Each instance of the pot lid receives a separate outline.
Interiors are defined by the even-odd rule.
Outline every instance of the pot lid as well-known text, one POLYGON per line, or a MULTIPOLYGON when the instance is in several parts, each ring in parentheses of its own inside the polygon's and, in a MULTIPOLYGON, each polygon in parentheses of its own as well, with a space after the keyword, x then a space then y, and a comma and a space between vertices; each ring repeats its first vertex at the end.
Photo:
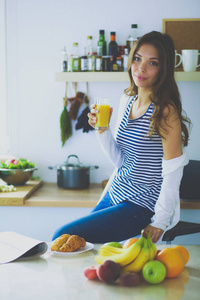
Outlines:
POLYGON ((64 162, 64 164, 59 167, 62 169, 86 169, 90 167, 88 166, 84 166, 82 163, 81 164, 77 155, 69 155, 66 162, 64 162), (70 157, 75 157, 77 161, 75 163, 69 162, 70 157))

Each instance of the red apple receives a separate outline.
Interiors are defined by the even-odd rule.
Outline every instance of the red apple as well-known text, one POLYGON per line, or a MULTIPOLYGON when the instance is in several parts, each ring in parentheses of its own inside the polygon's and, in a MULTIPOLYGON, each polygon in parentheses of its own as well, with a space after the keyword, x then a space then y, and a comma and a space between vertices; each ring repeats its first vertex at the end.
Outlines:
POLYGON ((120 268, 119 264, 118 264, 111 260, 106 260, 102 263, 104 264, 99 265, 97 269, 97 274, 99 279, 104 282, 107 283, 114 281, 118 279, 120 275, 120 268))
POLYGON ((93 280, 98 279, 97 272, 97 267, 95 266, 89 266, 91 267, 86 267, 84 271, 84 273, 85 277, 86 277, 91 280, 93 280))
POLYGON ((119 281, 120 285, 125 286, 135 286, 139 284, 140 282, 140 277, 138 273, 134 272, 125 272, 127 273, 122 273, 119 278, 119 281))

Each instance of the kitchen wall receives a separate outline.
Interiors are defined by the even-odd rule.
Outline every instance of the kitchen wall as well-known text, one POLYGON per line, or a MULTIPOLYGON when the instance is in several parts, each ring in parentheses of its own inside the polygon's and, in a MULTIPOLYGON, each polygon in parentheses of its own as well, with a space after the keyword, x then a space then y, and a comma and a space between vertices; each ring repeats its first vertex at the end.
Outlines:
MULTIPOLYGON (((107 42, 109 42, 109 31, 116 31, 116 39, 119 46, 124 44, 130 32, 131 23, 137 23, 139 27, 139 36, 152 30, 162 31, 162 18, 198 18, 200 10, 200 0, 169 0, 165 1, 159 0, 144 1, 131 0, 117 1, 109 0, 84 0, 7 0, 6 16, 7 20, 7 86, 8 108, 8 121, 10 140, 10 154, 31 159, 37 165, 38 171, 34 174, 40 176, 44 181, 56 182, 56 171, 47 170, 49 166, 64 162, 70 154, 78 155, 82 163, 101 166, 98 170, 91 171, 91 182, 100 182, 110 176, 114 166, 105 157, 97 142, 94 131, 87 133, 75 130, 75 120, 73 124, 73 136, 66 142, 65 147, 61 147, 59 118, 63 108, 63 98, 65 94, 65 84, 55 82, 55 72, 59 71, 60 63, 60 51, 64 45, 71 54, 73 41, 79 43, 81 52, 87 41, 87 35, 93 35, 93 45, 96 46, 99 34, 99 29, 105 29, 107 42)), ((200 160, 200 141, 199 136, 200 116, 200 82, 178 82, 181 94, 184 109, 193 122, 193 126, 188 151, 190 159, 200 160)), ((128 83, 95 82, 89 84, 89 95, 91 104, 95 96, 105 96, 110 97, 114 111, 111 123, 113 129, 116 119, 119 100, 128 83)), ((73 87, 70 83, 68 94, 69 98, 75 95, 73 87)), ((78 84, 78 90, 86 92, 85 83, 78 84)))

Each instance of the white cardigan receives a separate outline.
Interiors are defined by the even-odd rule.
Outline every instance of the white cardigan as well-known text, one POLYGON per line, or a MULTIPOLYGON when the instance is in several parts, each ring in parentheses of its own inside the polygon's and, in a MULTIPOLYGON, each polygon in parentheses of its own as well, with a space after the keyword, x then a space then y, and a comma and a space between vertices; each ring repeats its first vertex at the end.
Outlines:
MULTIPOLYGON (((152 226, 163 229, 164 233, 168 230, 176 225, 180 219, 180 200, 179 193, 180 183, 182 178, 184 166, 189 162, 185 149, 183 149, 183 154, 179 157, 172 159, 166 161, 163 157, 162 166, 162 173, 163 181, 160 194, 155 206, 155 213, 152 218, 151 223, 152 226)), ((115 166, 115 168, 99 200, 100 202, 108 190, 118 169, 123 163, 124 158, 116 142, 116 135, 121 121, 123 117, 128 104, 131 100, 133 96, 126 96, 125 94, 120 98, 119 110, 114 137, 109 129, 102 134, 96 133, 101 146, 105 154, 111 161, 115 166)), ((162 235, 158 242, 161 241, 163 235, 162 235)))

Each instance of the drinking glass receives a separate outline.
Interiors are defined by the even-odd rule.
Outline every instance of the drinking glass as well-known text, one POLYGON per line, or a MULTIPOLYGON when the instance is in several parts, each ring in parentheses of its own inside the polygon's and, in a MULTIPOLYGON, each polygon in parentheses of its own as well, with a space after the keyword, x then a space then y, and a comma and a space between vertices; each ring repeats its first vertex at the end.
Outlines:
POLYGON ((108 98, 102 98, 96 97, 95 100, 95 108, 99 111, 96 115, 97 120, 95 125, 95 129, 100 130, 98 129, 104 130, 108 129, 110 114, 110 99, 108 98))

